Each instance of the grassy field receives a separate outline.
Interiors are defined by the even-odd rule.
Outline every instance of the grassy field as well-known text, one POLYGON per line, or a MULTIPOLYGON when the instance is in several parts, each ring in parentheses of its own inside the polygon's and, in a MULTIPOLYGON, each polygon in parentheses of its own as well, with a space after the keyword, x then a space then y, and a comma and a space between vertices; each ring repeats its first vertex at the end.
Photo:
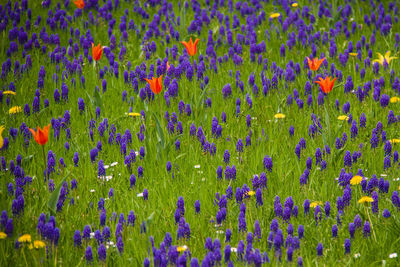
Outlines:
POLYGON ((395 1, 297 1, 173 1, 85 0, 82 10, 79 1, 22 1, 1 2, 0 15, 0 60, 2 65, 0 81, 0 211, 0 265, 83 266, 87 265, 184 266, 302 265, 307 266, 397 266, 400 245, 399 150, 400 145, 399 4, 395 1), (145 80, 162 76, 162 89, 159 93, 145 80), (329 76, 336 79, 331 89, 314 83, 329 76), (307 58, 324 58, 320 67, 309 65, 307 58), (182 42, 191 39, 199 43, 187 50, 182 42), (50 130, 36 137, 37 130, 48 125, 50 130), (101 58, 91 44, 102 46, 101 58))

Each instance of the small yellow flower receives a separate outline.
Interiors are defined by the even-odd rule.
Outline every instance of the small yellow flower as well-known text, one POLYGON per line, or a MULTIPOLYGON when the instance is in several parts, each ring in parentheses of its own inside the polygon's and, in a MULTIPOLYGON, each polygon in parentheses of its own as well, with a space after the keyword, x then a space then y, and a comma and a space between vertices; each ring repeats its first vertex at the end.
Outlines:
POLYGON ((387 51, 384 56, 382 54, 378 53, 377 52, 378 58, 378 59, 373 60, 372 63, 378 62, 379 64, 383 65, 384 61, 388 62, 387 63, 387 64, 391 64, 390 63, 393 59, 397 59, 397 57, 390 57, 391 52, 389 51, 387 51))
POLYGON ((7 234, 3 232, 0 232, 0 239, 6 239, 7 238, 7 234))
POLYGON ((315 201, 311 203, 310 206, 311 208, 315 208, 316 206, 320 206, 324 204, 323 202, 319 201, 315 201))
POLYGON ((23 235, 18 238, 18 242, 23 243, 30 243, 31 241, 31 235, 27 234, 25 234, 23 235))
POLYGON ((250 197, 255 195, 255 191, 249 191, 245 193, 245 197, 246 196, 250 197))
POLYGON ((20 113, 22 110, 20 106, 15 106, 9 109, 9 114, 13 114, 20 113))
POLYGON ((185 244, 184 246, 179 246, 178 245, 177 250, 179 253, 182 252, 186 251, 188 248, 185 244))
POLYGON ((274 118, 278 119, 282 119, 286 117, 286 115, 281 113, 278 113, 274 115, 274 118))
POLYGON ((2 135, 3 132, 5 128, 4 126, 0 126, 0 150, 3 146, 4 142, 2 135))
POLYGON ((340 115, 340 117, 339 115, 337 119, 343 121, 345 120, 348 121, 349 117, 345 115, 340 115))
POLYGON ((389 141, 393 144, 396 143, 400 143, 400 139, 392 139, 389 141))
POLYGON ((29 245, 29 249, 33 249, 34 248, 36 249, 45 248, 46 246, 45 242, 39 240, 35 240, 33 243, 33 245, 31 244, 29 245))
POLYGON ((358 175, 355 176, 354 175, 350 181, 350 184, 353 185, 357 185, 361 183, 362 179, 362 177, 358 175))
POLYGON ((136 113, 132 112, 128 114, 129 116, 134 117, 138 117, 142 115, 140 113, 136 113))
POLYGON ((356 57, 358 54, 359 53, 349 53, 350 56, 356 57))
POLYGON ((368 203, 373 202, 373 198, 366 196, 361 197, 358 201, 358 203, 368 203))
POLYGON ((292 5, 290 6, 294 7, 298 7, 298 3, 292 3, 292 5))
POLYGON ((273 13, 270 15, 270 19, 278 18, 280 15, 280 13, 273 13))
POLYGON ((3 91, 3 95, 15 95, 17 94, 13 91, 3 91))
POLYGON ((400 97, 391 97, 390 99, 390 103, 395 103, 400 102, 400 97))

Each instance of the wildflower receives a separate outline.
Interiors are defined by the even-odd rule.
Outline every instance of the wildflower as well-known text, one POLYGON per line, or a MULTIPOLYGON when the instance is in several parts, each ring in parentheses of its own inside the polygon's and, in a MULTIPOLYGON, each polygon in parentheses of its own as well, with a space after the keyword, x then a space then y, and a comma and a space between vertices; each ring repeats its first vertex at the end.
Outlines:
POLYGON ((366 220, 363 228, 363 233, 364 237, 368 237, 370 234, 371 229, 370 227, 370 223, 367 221, 366 220))
POLYGON ((315 58, 311 60, 311 59, 307 57, 308 67, 309 65, 310 70, 314 71, 318 71, 318 70, 320 66, 325 60, 325 58, 320 59, 316 58, 315 58))
POLYGON ((387 218, 391 217, 391 214, 389 210, 387 209, 385 209, 382 214, 384 218, 387 218))
POLYGON ((323 78, 319 77, 319 81, 316 81, 314 82, 319 84, 321 89, 325 94, 329 93, 332 89, 335 81, 337 78, 331 79, 330 75, 324 78, 326 79, 321 79, 323 78))
POLYGON ((17 94, 13 91, 3 91, 3 93, 1 94, 6 95, 15 95, 17 94))
POLYGON ((2 136, 2 134, 5 128, 4 126, 0 126, 0 150, 2 148, 4 144, 4 140, 2 136))
POLYGON ((192 40, 191 37, 189 42, 183 41, 181 42, 185 47, 187 51, 187 52, 190 56, 194 56, 197 52, 197 44, 199 40, 200 39, 195 39, 195 40, 194 44, 192 40))
POLYGON ((86 3, 82 0, 78 0, 74 1, 74 3, 75 4, 77 8, 82 9, 84 8, 85 4, 86 3))
POLYGON ((270 15, 270 19, 278 18, 280 15, 280 13, 273 13, 270 15))
POLYGON ((23 235, 18 238, 18 242, 23 243, 31 243, 31 235, 27 234, 25 234, 23 235))
POLYGON ((154 77, 150 80, 146 78, 144 78, 150 86, 151 89, 154 94, 159 94, 162 90, 162 77, 163 75, 159 76, 161 77, 156 78, 154 77))
POLYGON ((343 121, 345 120, 346 121, 350 120, 349 119, 349 117, 345 115, 340 115, 340 117, 339 115, 337 119, 343 121))
POLYGON ((311 208, 315 208, 320 205, 323 205, 324 203, 320 201, 315 201, 311 203, 310 206, 311 208))
POLYGON ((35 140, 38 144, 43 146, 44 145, 46 144, 48 140, 48 136, 50 127, 51 124, 47 124, 49 125, 45 126, 42 130, 38 125, 36 133, 33 129, 29 128, 29 130, 32 134, 35 140))
POLYGON ((105 261, 106 259, 107 254, 106 250, 106 246, 105 248, 104 244, 100 244, 99 249, 98 247, 98 252, 99 260, 101 261, 105 261))
POLYGON ((390 103, 395 103, 400 102, 400 97, 391 97, 390 99, 390 103))
POLYGON ((33 249, 34 248, 36 249, 45 248, 46 246, 45 242, 39 240, 35 240, 33 243, 33 246, 32 243, 29 247, 29 249, 33 249))
POLYGON ((22 110, 23 109, 19 106, 15 106, 9 109, 9 114, 16 114, 21 112, 22 110))
POLYGON ((3 232, 0 232, 0 240, 3 239, 7 238, 7 234, 3 232))
POLYGON ((373 198, 366 196, 361 197, 358 201, 358 203, 369 203, 373 202, 373 198))
POLYGON ((386 61, 387 64, 391 64, 390 63, 393 59, 397 59, 397 57, 390 57, 391 52, 389 51, 387 51, 384 56, 382 54, 378 53, 377 52, 378 58, 378 59, 373 60, 372 63, 378 62, 379 64, 383 66, 386 61))
POLYGON ((286 115, 281 113, 278 113, 274 115, 274 118, 277 119, 282 119, 286 117, 286 115))
POLYGON ((345 254, 346 254, 350 253, 351 243, 350 239, 346 238, 345 241, 344 245, 345 249, 345 254))
POLYGON ((319 256, 323 256, 323 247, 322 243, 318 243, 317 248, 317 255, 319 256))
POLYGON ((180 252, 184 252, 189 248, 185 245, 181 246, 179 246, 178 245, 177 250, 180 254, 180 252))
POLYGON ((290 6, 294 7, 298 7, 298 3, 292 3, 292 5, 290 6))
POLYGON ((130 112, 129 114, 128 112, 128 116, 135 117, 139 117, 142 115, 139 113, 130 112))
POLYGON ((353 185, 357 185, 361 183, 362 179, 362 177, 358 175, 354 176, 353 177, 350 181, 350 184, 353 185))
POLYGON ((88 246, 85 252, 85 257, 87 262, 89 263, 93 261, 93 255, 91 246, 88 246))
POLYGON ((100 44, 99 43, 96 47, 92 42, 92 56, 93 58, 96 62, 101 59, 102 54, 103 50, 103 47, 100 48, 100 44))

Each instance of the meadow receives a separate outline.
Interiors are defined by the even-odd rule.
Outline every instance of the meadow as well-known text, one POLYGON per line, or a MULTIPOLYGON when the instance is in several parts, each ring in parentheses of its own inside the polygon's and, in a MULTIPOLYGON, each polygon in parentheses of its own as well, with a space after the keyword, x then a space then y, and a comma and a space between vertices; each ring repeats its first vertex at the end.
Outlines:
POLYGON ((373 0, 323 1, 251 0, 247 1, 81 0, 4 1, 0 5, 0 212, 0 266, 168 266, 280 266, 398 266, 400 249, 400 172, 399 167, 400 127, 399 2, 373 0))

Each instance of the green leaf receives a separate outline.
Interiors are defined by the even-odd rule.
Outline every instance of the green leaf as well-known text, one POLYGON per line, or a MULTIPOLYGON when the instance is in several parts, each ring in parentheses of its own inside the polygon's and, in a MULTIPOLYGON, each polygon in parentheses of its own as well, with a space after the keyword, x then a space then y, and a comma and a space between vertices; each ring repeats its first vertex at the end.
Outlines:
POLYGON ((47 205, 49 210, 52 215, 55 215, 56 213, 57 204, 61 190, 61 188, 66 179, 68 175, 68 173, 58 185, 56 189, 54 190, 50 196, 48 201, 48 205, 47 205))
POLYGON ((94 99, 94 103, 96 106, 97 107, 103 108, 102 107, 102 101, 99 91, 95 89, 94 92, 94 96, 93 94, 94 99))
POLYGON ((161 144, 162 148, 165 148, 165 137, 159 120, 155 113, 154 112, 152 113, 156 123, 157 130, 158 136, 157 135, 158 139, 158 140, 161 144))

